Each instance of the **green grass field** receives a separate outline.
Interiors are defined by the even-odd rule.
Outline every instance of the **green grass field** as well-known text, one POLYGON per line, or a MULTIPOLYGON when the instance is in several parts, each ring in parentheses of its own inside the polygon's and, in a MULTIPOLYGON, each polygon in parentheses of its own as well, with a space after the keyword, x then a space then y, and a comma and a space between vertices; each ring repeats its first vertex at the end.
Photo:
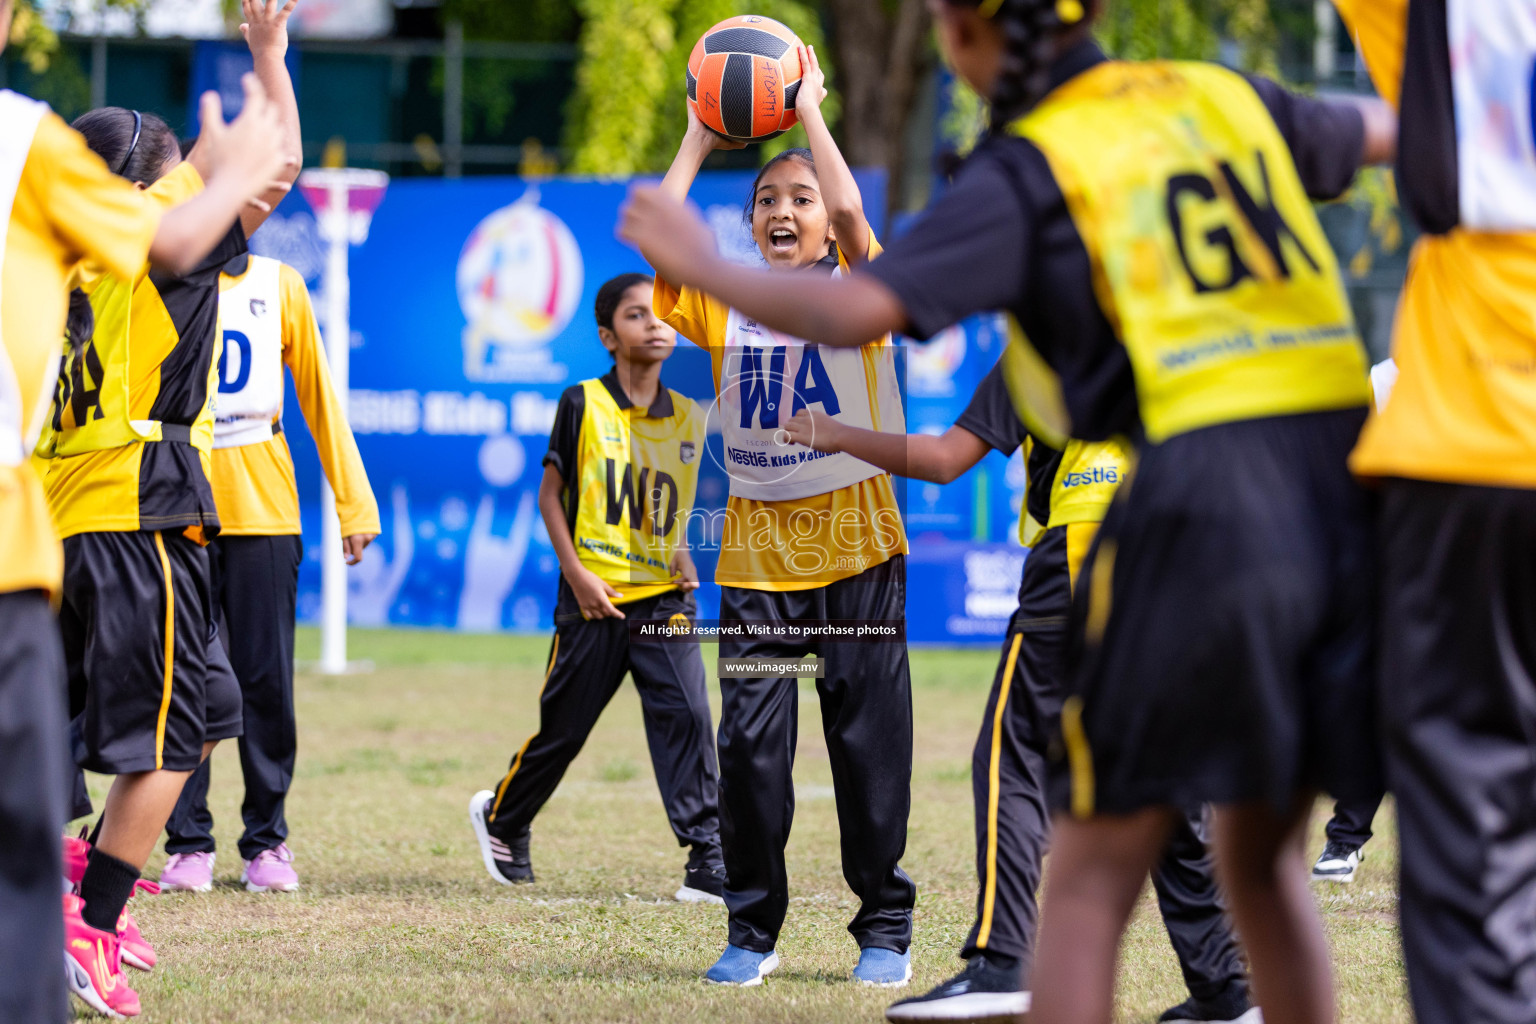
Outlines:
MULTIPOLYGON (((464 811, 470 792, 493 785, 535 724, 547 640, 418 632, 353 633, 351 655, 374 662, 375 671, 336 679, 303 672, 298 681, 300 759, 288 813, 303 889, 292 895, 249 895, 238 884, 238 760, 231 746, 215 755, 213 805, 221 847, 213 894, 139 897, 133 908, 161 959, 152 976, 129 972, 144 1001, 144 1022, 593 1022, 878 1021, 891 993, 859 989, 847 979, 858 952, 844 928, 855 904, 840 875, 834 802, 813 689, 805 685, 796 780, 798 811, 789 851, 793 901, 779 947, 783 965, 760 989, 720 991, 699 980, 726 940, 724 908, 673 903, 685 859, 666 823, 649 765, 635 693, 624 686, 533 830, 537 885, 509 889, 494 884, 484 872, 464 811)), ((968 757, 995 662, 990 651, 916 651, 913 656, 917 744, 907 870, 918 883, 913 989, 929 987, 957 969, 956 951, 970 924, 975 888, 968 757)), ((1395 926, 1395 839, 1386 810, 1361 874, 1351 886, 1318 891, 1335 953, 1343 1020, 1380 1024, 1409 1021, 1395 926)), ((1119 981, 1120 1020, 1149 1021, 1185 996, 1149 890, 1129 934, 1119 981)), ((317 656, 317 636, 300 635, 300 661, 317 656)), ((157 854, 146 875, 156 877, 164 858, 157 854)), ((91 780, 99 807, 102 779, 91 780)))

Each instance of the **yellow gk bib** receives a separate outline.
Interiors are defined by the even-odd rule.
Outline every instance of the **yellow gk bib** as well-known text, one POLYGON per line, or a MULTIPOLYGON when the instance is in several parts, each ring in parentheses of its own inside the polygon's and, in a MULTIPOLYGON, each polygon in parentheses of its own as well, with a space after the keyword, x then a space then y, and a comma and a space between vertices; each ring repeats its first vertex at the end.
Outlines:
MULTIPOLYGON (((1370 400, 1366 362, 1332 253, 1277 127, 1256 92, 1239 74, 1204 63, 1110 61, 1069 80, 1007 130, 1033 142, 1046 157, 1091 260, 1098 300, 1131 356, 1145 433, 1152 443, 1202 427, 1240 420, 1362 406, 1370 400)), ((1052 443, 1071 435, 1064 404, 1020 331, 1015 330, 1010 386, 1031 392, 1030 426, 1052 443)))
POLYGON ((579 467, 574 485, 580 487, 573 541, 582 564, 621 592, 621 600, 636 600, 672 588, 670 559, 678 544, 686 537, 687 522, 693 507, 700 458, 704 456, 705 417, 694 401, 672 391, 673 415, 663 418, 646 417, 641 409, 621 410, 600 379, 582 382, 585 400, 579 445, 579 467))

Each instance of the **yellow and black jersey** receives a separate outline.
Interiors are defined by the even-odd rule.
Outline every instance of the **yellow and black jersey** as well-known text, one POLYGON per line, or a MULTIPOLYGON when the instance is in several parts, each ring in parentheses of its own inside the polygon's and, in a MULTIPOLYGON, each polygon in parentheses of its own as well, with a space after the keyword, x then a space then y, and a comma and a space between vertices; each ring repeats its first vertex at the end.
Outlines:
POLYGON ((1064 448, 1054 448, 1032 436, 1019 416, 1000 361, 988 373, 955 424, 1008 457, 1022 446, 1027 477, 1025 496, 1020 513, 1018 537, 1022 546, 1034 548, 1048 530, 1066 529, 1065 557, 1070 579, 1075 581, 1097 527, 1107 513, 1116 491, 1130 473, 1131 449, 1123 437, 1100 442, 1069 441, 1064 448))
MULTIPOLYGON (((723 586, 772 591, 810 590, 855 575, 908 550, 903 522, 890 475, 846 453, 820 453, 776 439, 776 428, 806 404, 861 429, 906 433, 893 352, 888 336, 852 351, 818 347, 774 332, 694 288, 677 289, 658 275, 655 282, 653 307, 658 317, 710 354, 721 419, 725 463, 731 482, 715 582, 723 586)), ((881 255, 882 248, 871 232, 868 259, 881 255)), ((848 273, 847 259, 839 252, 836 273, 848 273)))
MULTIPOLYGON (((560 474, 564 484, 563 501, 575 548, 583 565, 621 593, 614 604, 636 601, 677 588, 669 563, 678 545, 685 543, 697 485, 699 460, 704 454, 705 416, 694 401, 663 386, 648 409, 633 406, 613 371, 570 387, 562 394, 544 463, 560 474)), ((562 577, 560 605, 573 609, 576 603, 562 577)))
POLYGON ((28 589, 59 590, 63 559, 40 482, 27 457, 40 434, 58 370, 67 308, 67 281, 74 265, 85 258, 115 274, 132 275, 145 261, 160 221, 161 208, 110 171, 77 134, 43 105, 9 91, 0 91, 0 214, 7 218, 0 264, 0 593, 28 589))
POLYGON ((1125 436, 1157 442, 1204 426, 1293 413, 1364 407, 1368 400, 1367 366, 1332 254, 1309 198, 1334 198, 1349 185, 1361 161, 1365 126, 1358 110, 1294 96, 1271 83, 1200 63, 1111 61, 1089 40, 1064 53, 1050 68, 1051 90, 1031 112, 981 144, 945 195, 879 259, 861 269, 900 295, 911 333, 922 339, 975 312, 1004 309, 1014 321, 1012 350, 1029 354, 1017 366, 1037 435, 1054 444, 1125 436))
POLYGON ((1393 354, 1399 370, 1391 403, 1368 422, 1351 464, 1358 474, 1510 487, 1536 488, 1536 330, 1530 310, 1536 290, 1536 183, 1520 128, 1510 120, 1509 95, 1529 99, 1531 52, 1516 59, 1505 43, 1536 33, 1536 15, 1523 5, 1395 0, 1335 0, 1353 33, 1380 94, 1400 110, 1397 182, 1403 204, 1425 233, 1415 246, 1395 324, 1393 354), (1522 23, 1523 33, 1510 32, 1508 18, 1522 23), (1451 52, 1468 55, 1453 70, 1451 52), (1461 17, 1447 20, 1453 6, 1461 17))
MULTIPOLYGON (((70 347, 36 453, 45 465, 45 486, 55 522, 63 537, 83 532, 193 528, 208 537, 217 532, 218 520, 208 478, 213 435, 211 397, 218 350, 218 277, 221 266, 245 250, 245 238, 238 222, 195 271, 180 277, 142 265, 127 275, 93 263, 83 266, 79 284, 89 296, 95 319, 94 336, 70 347)), ((148 195, 164 209, 181 203, 202 189, 202 179, 191 165, 184 162, 149 188, 148 195)))
POLYGON ((301 534, 299 501, 292 459, 282 431, 284 365, 292 375, 302 413, 316 444, 323 469, 335 495, 342 536, 380 533, 379 512, 357 446, 334 390, 310 297, 302 278, 293 268, 267 257, 240 255, 226 266, 220 280, 222 351, 217 365, 212 484, 223 536, 276 536, 301 534))

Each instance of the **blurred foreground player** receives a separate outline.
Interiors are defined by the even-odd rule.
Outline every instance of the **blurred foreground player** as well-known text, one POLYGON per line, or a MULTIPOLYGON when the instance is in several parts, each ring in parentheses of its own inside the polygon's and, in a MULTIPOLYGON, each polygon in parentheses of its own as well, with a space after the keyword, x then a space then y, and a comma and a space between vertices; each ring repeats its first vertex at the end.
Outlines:
POLYGON ((640 697, 651 758, 670 825, 680 844, 691 848, 678 901, 721 903, 723 881, 717 807, 717 770, 704 667, 696 639, 648 640, 631 632, 640 623, 689 627, 696 616, 697 573, 686 544, 705 432, 705 415, 691 399, 663 385, 660 369, 675 347, 676 334, 651 312, 652 277, 626 273, 601 285, 595 303, 599 337, 615 361, 609 373, 566 389, 559 402, 539 494, 539 506, 561 567, 552 646, 539 701, 540 728, 520 748, 496 788, 472 795, 468 811, 486 869, 500 884, 533 883, 529 825, 551 795, 628 673, 640 697))
MULTIPOLYGON (((223 237, 223 226, 254 191, 242 166, 256 149, 271 149, 276 140, 271 121, 263 123, 259 104, 223 144, 209 166, 210 188, 169 211, 120 179, 46 105, 0 90, 0 197, 6 225, 0 275, 0 738, 0 961, 0 1020, 57 1024, 67 1018, 65 979, 58 956, 66 941, 60 898, 60 839, 65 805, 64 662, 51 605, 62 588, 63 560, 41 485, 28 458, 47 414, 65 332, 69 270, 85 259, 118 274, 131 274, 147 261, 172 272, 187 270, 223 237)), ((77 897, 65 895, 64 907, 73 918, 68 939, 117 962, 117 937, 114 928, 93 929, 79 920, 77 897)), ((0 50, 8 39, 13 4, 0 0, 0 50)), ((136 1000, 124 995, 122 1005, 136 1012, 136 1000)), ((204 115, 219 118, 216 100, 204 115)))
MULTIPOLYGON (((979 888, 975 922, 960 954, 966 969, 925 994, 893 1004, 885 1014, 892 1021, 983 1021, 1027 1012, 1038 914, 1036 895, 1049 838, 1046 781, 1048 750, 1059 730, 1071 594, 1087 551, 1117 487, 1127 476, 1128 449, 1121 442, 1069 443, 1063 452, 1032 439, 1014 410, 1000 364, 990 371, 955 424, 941 436, 889 434, 858 429, 803 409, 786 427, 792 441, 823 451, 845 451, 900 476, 949 484, 994 449, 1009 457, 1022 446, 1029 484, 1020 518, 1019 540, 1030 552, 973 755, 972 774, 979 888)), ((1191 996, 1158 1019, 1181 1024, 1249 1024, 1260 1016, 1249 1000, 1246 973, 1222 905, 1206 844, 1203 808, 1196 807, 1176 822, 1152 877, 1167 932, 1191 996)))
MULTIPOLYGON (((352 434, 336 396, 307 288, 296 270, 273 259, 243 253, 225 266, 220 278, 220 311, 223 348, 219 361, 211 481, 221 529, 209 547, 215 619, 242 696, 244 730, 238 742, 244 784, 241 882, 252 892, 293 891, 300 884, 287 843, 285 800, 293 778, 297 744, 293 683, 296 586, 303 551, 298 494, 292 459, 283 432, 283 366, 291 371, 301 409, 334 492, 347 562, 355 565, 380 528, 378 508, 352 434)), ((204 892, 212 888, 215 846, 207 798, 212 766, 206 760, 190 777, 166 826, 168 859, 159 879, 162 889, 204 892)))
POLYGON ((1389 405, 1367 425, 1351 464, 1361 476, 1381 480, 1380 684, 1388 784, 1395 797, 1401 848, 1400 915, 1410 998, 1420 1024, 1492 1024, 1536 1019, 1536 426, 1536 161, 1532 160, 1531 68, 1536 56, 1536 5, 1501 0, 1338 0, 1380 93, 1400 110, 1402 140, 1396 178, 1402 201, 1424 234, 1415 246, 1396 321, 1392 350, 1399 372, 1389 405))

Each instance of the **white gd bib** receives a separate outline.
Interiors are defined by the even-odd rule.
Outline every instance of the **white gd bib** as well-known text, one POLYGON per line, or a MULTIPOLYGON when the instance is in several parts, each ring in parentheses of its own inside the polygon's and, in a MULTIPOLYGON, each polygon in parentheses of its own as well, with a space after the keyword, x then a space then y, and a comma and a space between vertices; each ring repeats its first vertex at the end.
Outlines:
POLYGON ((839 422, 870 430, 905 433, 904 417, 895 366, 895 350, 887 341, 874 349, 819 346, 776 332, 732 309, 728 318, 718 385, 718 406, 724 444, 724 459, 732 495, 758 501, 794 500, 825 493, 880 475, 884 471, 847 453, 823 453, 788 441, 781 428, 802 408, 834 416, 839 422))
POLYGON ((222 347, 217 369, 217 395, 215 407, 214 448, 229 448, 264 442, 273 437, 272 423, 281 413, 283 404, 282 319, 279 260, 251 255, 246 273, 239 280, 226 285, 220 294, 220 315, 222 347))
MULTIPOLYGON (((9 223, 16 192, 35 133, 46 106, 8 90, 0 90, 0 273, 3 269, 9 223)), ((54 390, 59 360, 51 357, 37 396, 34 423, 25 422, 21 384, 7 348, 8 339, 0 335, 0 466, 17 466, 24 460, 37 441, 50 406, 47 396, 54 390)), ((25 296, 16 296, 11 301, 26 301, 25 296)), ((0 303, 9 298, 0 293, 0 303)))
POLYGON ((1536 231, 1536 105, 1532 105, 1536 82, 1536 0, 1448 0, 1447 13, 1459 169, 1460 223, 1468 229, 1494 231, 1536 231))

